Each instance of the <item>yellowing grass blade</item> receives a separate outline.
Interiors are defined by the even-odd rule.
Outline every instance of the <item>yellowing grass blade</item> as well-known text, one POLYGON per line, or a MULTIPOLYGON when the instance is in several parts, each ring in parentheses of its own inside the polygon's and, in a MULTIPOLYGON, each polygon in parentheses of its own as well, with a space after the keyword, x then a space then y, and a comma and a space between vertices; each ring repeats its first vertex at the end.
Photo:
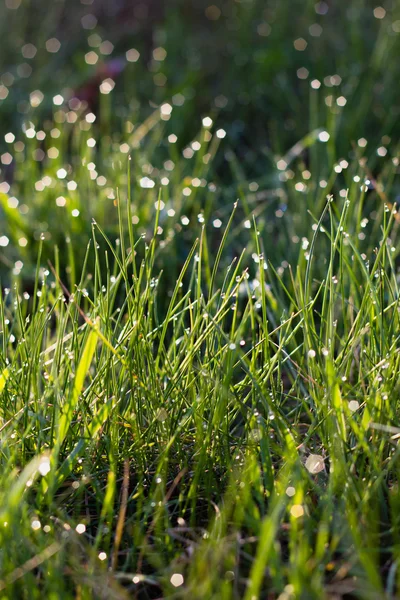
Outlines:
POLYGON ((7 368, 5 368, 0 375, 0 393, 2 393, 5 387, 7 378, 8 378, 9 374, 9 372, 7 368))
POLYGON ((54 455, 58 454, 60 448, 66 436, 71 423, 74 411, 78 403, 84 384, 85 378, 89 370, 95 351, 98 338, 98 333, 97 329, 91 329, 89 334, 77 369, 72 393, 64 408, 59 424, 57 440, 54 450, 54 455))

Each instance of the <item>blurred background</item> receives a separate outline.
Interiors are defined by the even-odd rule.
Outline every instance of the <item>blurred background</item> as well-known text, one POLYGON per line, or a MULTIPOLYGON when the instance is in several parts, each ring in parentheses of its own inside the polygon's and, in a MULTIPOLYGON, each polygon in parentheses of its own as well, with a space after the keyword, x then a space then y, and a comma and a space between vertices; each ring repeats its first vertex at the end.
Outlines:
POLYGON ((396 1, 385 1, 383 6, 377 6, 377 2, 361 0, 331 2, 255 0, 231 0, 214 4, 201 0, 186 2, 179 0, 114 0, 52 0, 3 0, 1 7, 1 95, 2 127, 13 124, 31 113, 30 91, 40 90, 44 95, 40 112, 36 106, 35 115, 50 109, 52 97, 59 92, 68 100, 75 95, 97 109, 99 93, 97 82, 108 75, 117 82, 113 100, 116 120, 132 115, 139 105, 144 117, 152 105, 175 97, 175 105, 187 104, 176 116, 176 125, 189 136, 193 131, 193 115, 211 111, 218 112, 221 120, 230 125, 231 140, 245 145, 245 159, 251 161, 261 145, 273 145, 277 151, 308 132, 309 82, 316 79, 336 97, 342 94, 353 107, 351 123, 343 123, 342 137, 369 135, 385 127, 389 130, 395 125, 398 114, 398 60, 391 60, 399 48, 400 6, 396 1))
MULTIPOLYGON (((177 229, 209 217, 222 224, 237 197, 241 197, 242 219, 238 221, 239 233, 251 213, 260 216, 264 247, 272 253, 301 238, 310 226, 307 210, 322 206, 327 193, 335 192, 344 199, 344 191, 365 180, 372 198, 377 181, 385 180, 385 190, 394 201, 398 195, 394 176, 398 167, 400 46, 400 4, 395 0, 374 1, 252 0, 202 1, 162 0, 2 0, 0 7, 0 198, 0 273, 18 273, 17 261, 32 269, 40 240, 56 242, 62 250, 72 238, 77 265, 82 261, 93 218, 101 222, 112 238, 117 236, 116 196, 131 197, 134 223, 140 234, 147 234, 154 218, 154 204, 159 189, 163 201, 162 234, 167 241, 177 229), (128 156, 132 157, 129 183, 128 156)), ((52 244, 45 247, 44 256, 53 254, 52 244)), ((173 255, 187 251, 176 247, 173 255)), ((379 199, 371 200, 372 211, 379 199)))

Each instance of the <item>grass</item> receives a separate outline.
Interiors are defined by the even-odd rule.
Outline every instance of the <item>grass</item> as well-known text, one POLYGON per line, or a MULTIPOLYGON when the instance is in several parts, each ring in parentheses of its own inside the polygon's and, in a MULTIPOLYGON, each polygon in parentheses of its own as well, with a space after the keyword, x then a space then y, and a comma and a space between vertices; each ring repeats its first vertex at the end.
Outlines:
MULTIPOLYGON (((98 106, 68 105, 68 91, 55 89, 62 77, 72 86, 90 70, 83 57, 88 48, 77 19, 62 2, 52 5, 40 31, 31 25, 29 8, 0 8, 15 24, 15 36, 39 47, 32 79, 16 82, 2 101, 4 140, 0 189, 1 230, 0 367, 0 598, 153 598, 317 600, 397 598, 400 590, 399 449, 400 353, 398 166, 396 107, 393 98, 397 64, 396 6, 377 16, 361 1, 356 25, 344 22, 342 38, 334 19, 323 23, 323 37, 303 33, 321 17, 311 2, 298 24, 292 23, 288 4, 239 3, 210 25, 202 23, 181 45, 192 50, 191 64, 172 34, 194 25, 193 14, 170 9, 156 29, 154 47, 166 46, 168 61, 128 64, 112 94, 99 94, 98 106), (45 58, 39 40, 59 35, 63 54, 45 58), (232 37, 238 31, 228 57, 217 51, 214 64, 202 46, 207 38, 215 50, 232 37), (281 107, 273 90, 256 92, 264 76, 287 93, 281 107), (274 25, 264 48, 263 33, 252 46, 251 33, 269 20, 274 25), (29 107, 26 94, 43 88, 44 100, 29 107), (338 47, 349 51, 354 69, 347 69, 344 55, 323 52, 338 47), (149 106, 146 99, 157 72, 166 75, 164 86, 155 85, 149 106), (292 41, 307 36, 310 52, 296 50, 292 41), (67 43, 58 23, 77 32, 67 43), (58 62, 61 71, 49 82, 46 72, 58 62), (301 67, 311 70, 306 81, 296 73, 301 67), (61 105, 46 101, 61 90, 61 105), (244 86, 256 112, 243 101, 244 86), (141 79, 136 90, 131 82, 134 71, 141 79), (331 81, 332 74, 341 72, 343 82, 331 81), (322 86, 309 86, 315 76, 322 86)), ((128 35, 100 22, 95 32, 112 38, 119 53, 133 45, 128 35)), ((4 27, 4 56, 11 65, 19 42, 4 27)), ((148 43, 144 25, 137 39, 143 57, 148 43)))
POLYGON ((168 274, 154 270, 161 243, 155 234, 148 242, 140 237, 129 249, 110 243, 108 254, 100 256, 96 241, 105 235, 93 224, 94 278, 84 268, 73 294, 65 289, 55 268, 39 271, 37 293, 32 299, 10 290, 2 301, 2 515, 2 590, 6 597, 60 594, 65 597, 125 597, 128 592, 144 597, 177 596, 251 598, 285 589, 295 597, 327 597, 328 590, 348 589, 364 598, 394 594, 398 556, 398 478, 399 316, 398 283, 394 267, 393 237, 398 229, 394 213, 381 211, 381 243, 366 255, 360 251, 358 235, 347 233, 356 207, 347 198, 340 209, 328 200, 306 252, 300 250, 298 262, 281 277, 262 255, 257 228, 249 231, 249 249, 223 267, 225 248, 235 216, 228 221, 214 264, 209 260, 210 228, 203 225, 166 303, 158 291, 168 274), (185 582, 175 589, 172 582, 181 574, 185 582), (102 275, 102 261, 107 261, 106 280, 102 275), (258 267, 254 279, 250 275, 255 260, 258 267), (320 279, 321 262, 326 276, 320 279))

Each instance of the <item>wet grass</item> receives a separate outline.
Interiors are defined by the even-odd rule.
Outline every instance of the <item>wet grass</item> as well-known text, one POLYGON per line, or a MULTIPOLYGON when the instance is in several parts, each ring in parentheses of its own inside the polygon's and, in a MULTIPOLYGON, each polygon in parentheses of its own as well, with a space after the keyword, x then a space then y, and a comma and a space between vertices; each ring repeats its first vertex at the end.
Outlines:
MULTIPOLYGON (((217 48, 235 23, 239 32, 232 51, 238 64, 253 53, 247 26, 259 28, 259 38, 275 35, 274 60, 260 59, 238 79, 219 55, 202 80, 193 65, 181 67, 191 83, 180 84, 166 58, 140 66, 139 59, 102 88, 93 107, 46 82, 42 53, 36 77, 43 77, 43 98, 30 80, 9 90, 3 102, 0 202, 1 215, 0 380, 0 598, 111 598, 278 599, 397 598, 400 586, 399 455, 400 349, 398 167, 399 161, 393 85, 386 85, 397 68, 396 6, 375 12, 360 2, 358 17, 368 25, 369 37, 343 22, 342 47, 351 48, 354 70, 346 70, 343 58, 298 50, 306 36, 311 47, 325 3, 320 3, 294 25, 283 2, 259 16, 260 2, 238 4, 238 14, 225 16, 227 29, 205 30, 217 48), (287 90, 286 101, 264 112, 254 86, 268 63, 268 76, 287 90), (252 82, 248 92, 256 117, 240 99, 239 80, 252 82), (144 100, 156 73, 168 80, 154 92, 150 108, 144 100), (131 69, 138 68, 144 79, 129 99, 131 69), (213 101, 214 67, 222 73, 217 104, 213 101), (268 140, 256 124, 265 117, 268 140), (25 102, 7 119, 13 101, 25 102), (220 98, 230 91, 234 109, 220 98)), ((165 18, 167 56, 174 56, 175 68, 183 59, 170 34, 193 17, 171 11, 165 18)), ((323 45, 340 45, 334 18, 324 24, 323 45)), ((160 32, 149 50, 142 32, 140 52, 163 56, 160 32)), ((75 36, 72 55, 85 71, 83 38, 75 36)), ((201 27, 191 38, 201 63, 209 59, 200 51, 201 27)), ((58 22, 53 4, 41 35, 58 22)), ((131 45, 124 36, 112 40, 123 54, 131 45)), ((30 20, 14 23, 25 42, 30 20)), ((7 40, 5 57, 12 64, 15 40, 7 40)), ((70 58, 64 57, 65 78, 73 85, 70 58)), ((207 19, 220 24, 214 8, 207 19)))

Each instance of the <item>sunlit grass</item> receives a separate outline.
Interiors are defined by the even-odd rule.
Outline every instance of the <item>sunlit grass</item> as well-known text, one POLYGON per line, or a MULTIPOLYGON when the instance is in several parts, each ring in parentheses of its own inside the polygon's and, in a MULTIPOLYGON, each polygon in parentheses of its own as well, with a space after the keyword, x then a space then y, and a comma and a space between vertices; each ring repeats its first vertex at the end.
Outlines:
POLYGON ((0 110, 3 117, 0 144, 0 598, 112 598, 277 599, 396 598, 400 590, 399 451, 400 349, 398 172, 399 156, 395 100, 399 27, 396 7, 315 3, 238 2, 225 6, 167 8, 149 40, 144 20, 133 39, 117 20, 107 29, 92 5, 76 6, 74 15, 65 2, 38 4, 38 14, 44 16, 40 31, 31 28, 31 7, 9 0, 0 9, 4 51, 0 59, 0 110), (84 100, 82 89, 112 59, 118 74, 100 73, 93 98, 84 100), (197 27, 185 40, 181 33, 195 21, 197 27))
MULTIPOLYGON (((4 296, 1 306, 2 338, 1 390, 2 434, 2 548, 2 588, 15 597, 28 588, 42 594, 60 586, 66 598, 78 589, 95 596, 99 584, 123 596, 122 586, 132 591, 157 589, 160 594, 180 593, 197 597, 257 597, 268 590, 318 598, 350 576, 354 592, 366 597, 383 593, 384 585, 392 585, 384 570, 397 562, 397 416, 399 393, 399 320, 398 279, 394 268, 396 213, 382 211, 376 248, 369 247, 367 256, 359 248, 356 202, 360 202, 360 192, 336 205, 328 198, 305 247, 282 276, 262 253, 256 220, 248 232, 248 245, 241 255, 226 259, 235 216, 232 212, 213 265, 208 251, 215 229, 207 223, 197 225, 198 236, 175 283, 154 267, 161 244, 157 237, 138 238, 133 247, 108 242, 108 255, 95 249, 103 234, 93 224, 93 274, 84 267, 74 289, 67 290, 56 268, 39 269, 34 299, 22 296, 16 286, 4 296)), ((124 219, 120 223, 121 241, 136 238, 124 219)), ((161 216, 154 213, 155 231, 161 216)))

